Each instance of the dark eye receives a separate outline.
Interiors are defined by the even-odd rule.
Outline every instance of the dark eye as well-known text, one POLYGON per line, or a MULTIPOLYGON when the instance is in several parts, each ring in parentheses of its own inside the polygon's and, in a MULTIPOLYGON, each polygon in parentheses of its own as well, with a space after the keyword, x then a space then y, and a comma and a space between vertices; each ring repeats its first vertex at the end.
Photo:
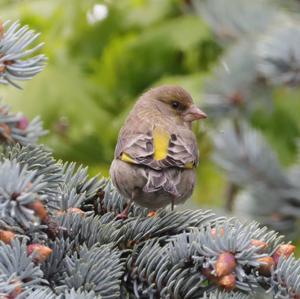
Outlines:
POLYGON ((172 101, 171 105, 174 109, 178 109, 180 105, 181 104, 177 101, 172 101))

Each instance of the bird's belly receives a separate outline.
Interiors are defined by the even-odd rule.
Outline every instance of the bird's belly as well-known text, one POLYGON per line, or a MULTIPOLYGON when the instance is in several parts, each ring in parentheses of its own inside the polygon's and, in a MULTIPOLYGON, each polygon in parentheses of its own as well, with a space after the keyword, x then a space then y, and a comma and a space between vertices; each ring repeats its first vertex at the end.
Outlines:
POLYGON ((158 209, 166 206, 172 203, 173 198, 174 200, 175 205, 176 204, 180 203, 186 200, 179 200, 179 198, 175 198, 169 193, 163 190, 161 190, 154 192, 145 192, 141 189, 140 188, 138 193, 137 191, 137 197, 136 195, 135 201, 138 205, 151 209, 158 209))
MULTIPOLYGON (((115 159, 112 164, 110 170, 111 179, 113 183, 120 193, 120 194, 129 199, 132 198, 132 194, 134 193, 134 200, 138 205, 152 209, 157 209, 169 205, 173 200, 175 204, 179 204, 185 202, 192 194, 195 182, 195 173, 194 169, 178 169, 178 178, 176 186, 179 194, 175 196, 161 188, 159 190, 152 192, 145 192, 143 189, 147 183, 148 178, 147 175, 149 168, 132 164, 115 159)), ((176 171, 171 169, 163 171, 176 171)), ((154 169, 149 171, 155 171, 154 169)))

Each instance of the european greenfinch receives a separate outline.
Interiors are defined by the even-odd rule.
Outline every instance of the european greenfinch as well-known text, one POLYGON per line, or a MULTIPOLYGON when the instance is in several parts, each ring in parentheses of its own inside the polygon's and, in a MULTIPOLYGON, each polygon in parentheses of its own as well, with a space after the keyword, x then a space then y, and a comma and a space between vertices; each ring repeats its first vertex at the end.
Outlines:
MULTIPOLYGON (((195 136, 192 130, 192 122, 207 117, 193 102, 191 95, 180 86, 166 85, 151 89, 140 96, 129 115, 120 131, 115 151, 114 159, 110 168, 110 174, 113 183, 121 195, 141 206, 154 210, 171 204, 173 210, 174 204, 182 203, 192 195, 195 183, 195 172, 199 159, 199 153, 195 136)), ((128 213, 128 209, 123 212, 128 213)))

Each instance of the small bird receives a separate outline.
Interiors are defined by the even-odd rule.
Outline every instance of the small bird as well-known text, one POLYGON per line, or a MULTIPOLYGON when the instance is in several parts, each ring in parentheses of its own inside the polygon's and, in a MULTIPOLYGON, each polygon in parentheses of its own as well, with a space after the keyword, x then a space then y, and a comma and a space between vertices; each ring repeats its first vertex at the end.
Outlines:
POLYGON ((173 210, 175 204, 182 203, 192 195, 195 183, 195 170, 199 160, 199 153, 195 136, 192 130, 192 122, 196 120, 206 118, 206 114, 195 105, 190 94, 180 86, 172 85, 164 85, 150 90, 141 95, 127 118, 123 127, 120 131, 113 161, 110 168, 110 175, 113 183, 121 195, 130 200, 130 205, 120 214, 126 218, 132 202, 144 207, 154 210, 171 204, 173 210))

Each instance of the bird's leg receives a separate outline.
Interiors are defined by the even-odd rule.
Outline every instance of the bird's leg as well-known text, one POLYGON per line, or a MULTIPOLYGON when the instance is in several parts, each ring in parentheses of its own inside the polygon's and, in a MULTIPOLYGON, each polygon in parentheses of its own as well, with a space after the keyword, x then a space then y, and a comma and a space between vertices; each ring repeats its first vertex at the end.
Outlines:
POLYGON ((171 211, 175 210, 174 209, 175 203, 175 197, 173 196, 171 200, 171 211))
POLYGON ((137 191, 135 189, 132 193, 132 197, 131 198, 127 204, 124 210, 115 217, 119 220, 126 220, 128 218, 128 214, 130 209, 133 204, 134 200, 134 198, 136 195, 137 191))
POLYGON ((134 200, 130 199, 126 206, 124 210, 116 216, 116 219, 121 220, 126 220, 128 218, 128 214, 131 207, 133 203, 133 201, 134 200))

